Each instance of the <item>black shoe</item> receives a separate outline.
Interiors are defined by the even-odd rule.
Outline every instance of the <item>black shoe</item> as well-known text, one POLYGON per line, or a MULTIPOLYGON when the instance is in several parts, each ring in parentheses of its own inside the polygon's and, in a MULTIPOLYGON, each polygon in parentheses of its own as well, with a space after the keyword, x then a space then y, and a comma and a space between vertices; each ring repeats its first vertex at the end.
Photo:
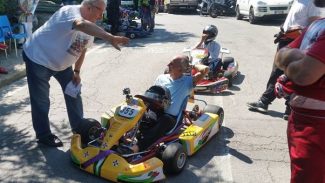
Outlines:
POLYGON ((286 109, 283 115, 283 119, 286 120, 288 120, 289 117, 291 112, 291 108, 288 106, 286 106, 286 109))
POLYGON ((289 116, 288 114, 283 114, 283 118, 284 120, 288 120, 289 116))
POLYGON ((266 113, 268 110, 268 105, 263 103, 260 99, 259 101, 250 103, 247 103, 247 105, 251 111, 252 110, 259 111, 259 112, 266 113))
POLYGON ((44 137, 38 139, 38 143, 39 143, 52 147, 62 147, 63 145, 62 141, 55 135, 53 134, 49 134, 51 135, 48 135, 44 137))

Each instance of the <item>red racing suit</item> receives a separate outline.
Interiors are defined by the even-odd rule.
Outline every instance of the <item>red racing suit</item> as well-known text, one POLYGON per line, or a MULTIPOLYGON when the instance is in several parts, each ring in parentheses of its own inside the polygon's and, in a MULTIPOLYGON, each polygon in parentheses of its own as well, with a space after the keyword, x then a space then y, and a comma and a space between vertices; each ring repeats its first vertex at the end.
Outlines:
MULTIPOLYGON (((291 183, 325 183, 325 72, 319 80, 312 84, 307 86, 300 86, 294 83, 290 83, 290 87, 294 94, 290 102, 292 110, 289 120, 287 131, 288 144, 291 163, 291 183)), ((289 47, 294 48, 298 48, 304 51, 307 55, 316 59, 325 64, 325 19, 320 19, 311 24, 302 35, 290 44, 289 47)))

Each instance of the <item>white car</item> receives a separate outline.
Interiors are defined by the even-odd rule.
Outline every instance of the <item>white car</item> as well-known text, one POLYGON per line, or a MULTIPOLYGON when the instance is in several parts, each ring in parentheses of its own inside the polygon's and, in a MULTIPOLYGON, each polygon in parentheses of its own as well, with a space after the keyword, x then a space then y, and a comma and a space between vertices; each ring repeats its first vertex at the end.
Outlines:
POLYGON ((263 18, 285 18, 288 13, 293 2, 293 0, 237 0, 236 5, 236 19, 241 20, 244 16, 248 16, 249 22, 252 24, 256 23, 257 20, 263 18))
POLYGON ((134 8, 134 4, 133 0, 121 0, 121 7, 126 8, 134 9, 132 8, 134 8))

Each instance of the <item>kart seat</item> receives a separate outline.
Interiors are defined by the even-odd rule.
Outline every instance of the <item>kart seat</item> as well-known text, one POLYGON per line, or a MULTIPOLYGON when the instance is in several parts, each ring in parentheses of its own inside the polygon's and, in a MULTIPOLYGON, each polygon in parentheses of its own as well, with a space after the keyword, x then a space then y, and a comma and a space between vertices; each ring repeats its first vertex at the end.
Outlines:
POLYGON ((227 70, 228 66, 229 66, 229 64, 234 62, 234 58, 232 57, 224 57, 222 60, 223 66, 223 70, 227 70))
POLYGON ((183 101, 179 112, 178 113, 176 123, 174 127, 168 132, 167 131, 166 135, 170 135, 171 134, 180 126, 181 126, 183 119, 184 115, 184 111, 186 108, 188 100, 190 96, 186 96, 183 101))
MULTIPOLYGON (((186 96, 183 101, 179 112, 178 113, 175 125, 174 126, 171 130, 166 133, 166 135, 169 135, 173 133, 182 123, 182 122, 184 115, 184 111, 186 108, 188 100, 190 96, 186 96)), ((152 99, 145 97, 147 96, 140 95, 136 95, 134 96, 141 99, 145 102, 150 104, 148 105, 152 107, 155 106, 156 106, 155 101, 152 100, 152 99)))

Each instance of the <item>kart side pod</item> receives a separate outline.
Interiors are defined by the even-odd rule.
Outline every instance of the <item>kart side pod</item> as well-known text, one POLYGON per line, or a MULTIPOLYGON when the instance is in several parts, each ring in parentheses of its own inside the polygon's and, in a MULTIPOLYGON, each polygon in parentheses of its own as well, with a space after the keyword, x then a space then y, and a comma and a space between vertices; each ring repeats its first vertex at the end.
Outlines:
POLYGON ((186 149, 187 155, 192 155, 199 149, 215 134, 219 131, 219 126, 217 122, 219 118, 219 116, 215 114, 211 113, 205 113, 199 117, 196 121, 193 121, 193 124, 186 129, 180 136, 179 138, 185 149, 186 149))
POLYGON ((89 146, 83 149, 81 147, 81 138, 79 134, 73 134, 71 142, 71 157, 73 162, 81 169, 95 175, 102 177, 111 181, 118 182, 153 182, 165 179, 165 176, 163 172, 163 165, 162 161, 154 157, 150 159, 140 163, 136 164, 130 164, 122 157, 118 155, 113 151, 108 150, 106 151, 110 151, 104 155, 106 156, 99 156, 104 153, 98 148, 89 146))

